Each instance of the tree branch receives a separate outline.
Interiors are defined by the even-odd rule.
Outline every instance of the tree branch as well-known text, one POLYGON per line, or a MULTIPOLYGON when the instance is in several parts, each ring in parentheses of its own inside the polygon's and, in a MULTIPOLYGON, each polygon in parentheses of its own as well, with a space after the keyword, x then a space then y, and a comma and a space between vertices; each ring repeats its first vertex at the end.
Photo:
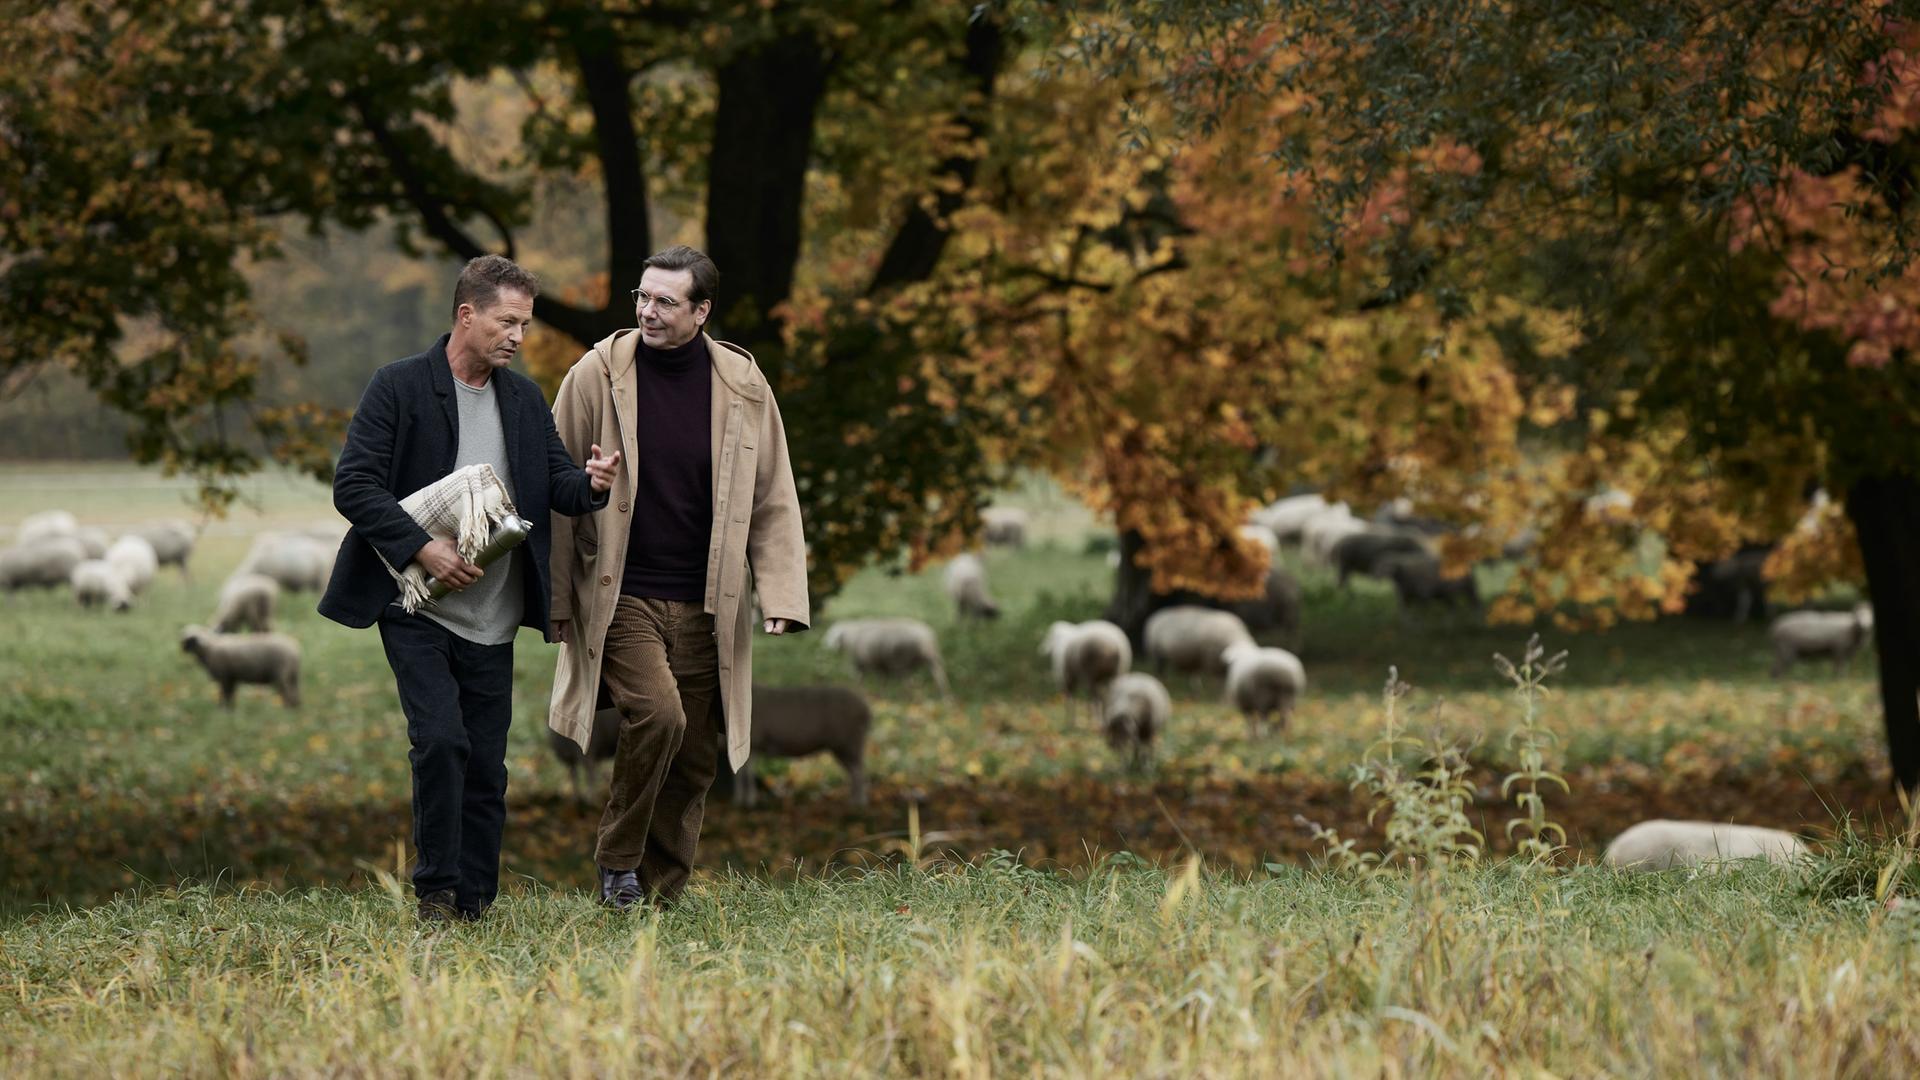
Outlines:
MULTIPOLYGON (((948 219, 960 206, 977 170, 978 158, 970 153, 956 153, 942 160, 935 177, 958 181, 941 189, 935 200, 935 211, 930 215, 919 198, 909 200, 903 221, 879 263, 866 291, 871 295, 904 283, 927 279, 937 265, 951 230, 948 219)), ((995 81, 1005 53, 1005 36, 1000 24, 984 13, 973 20, 967 31, 964 69, 974 83, 979 100, 962 109, 958 118, 969 143, 977 142, 986 134, 986 121, 995 81)))

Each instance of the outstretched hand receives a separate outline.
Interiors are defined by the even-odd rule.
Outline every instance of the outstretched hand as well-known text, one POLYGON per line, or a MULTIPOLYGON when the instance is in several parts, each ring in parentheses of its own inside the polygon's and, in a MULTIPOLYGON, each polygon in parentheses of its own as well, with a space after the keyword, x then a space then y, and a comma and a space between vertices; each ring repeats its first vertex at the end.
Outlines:
POLYGON ((622 454, 617 450, 609 457, 603 457, 600 446, 595 444, 590 447, 590 456, 584 464, 592 490, 596 492, 605 492, 609 490, 617 473, 622 454))

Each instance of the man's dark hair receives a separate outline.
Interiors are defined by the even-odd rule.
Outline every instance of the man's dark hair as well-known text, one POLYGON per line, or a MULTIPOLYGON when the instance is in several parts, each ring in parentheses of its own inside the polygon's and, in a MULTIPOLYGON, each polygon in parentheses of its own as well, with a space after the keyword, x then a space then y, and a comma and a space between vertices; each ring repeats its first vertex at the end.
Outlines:
POLYGON ((648 268, 657 268, 670 271, 688 270, 692 276, 692 288, 687 300, 696 305, 703 301, 712 301, 717 293, 719 271, 711 258, 702 251, 686 245, 676 245, 648 257, 642 264, 642 271, 648 268))
POLYGON ((487 310, 493 305, 500 291, 507 289, 523 292, 531 299, 538 296, 539 286, 536 276, 505 256, 491 254, 471 259, 463 269, 455 286, 452 314, 456 318, 461 304, 470 304, 478 311, 487 310))

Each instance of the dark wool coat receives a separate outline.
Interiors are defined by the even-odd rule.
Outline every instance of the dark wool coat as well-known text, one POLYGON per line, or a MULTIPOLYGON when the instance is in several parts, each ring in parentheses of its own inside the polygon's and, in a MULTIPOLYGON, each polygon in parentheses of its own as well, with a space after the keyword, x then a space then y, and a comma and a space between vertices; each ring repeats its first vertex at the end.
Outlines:
MULTIPOLYGON (((369 627, 398 596, 398 587, 376 553, 402 569, 431 538, 399 505, 399 500, 453 472, 458 449, 458 409, 444 335, 427 351, 376 370, 350 423, 333 483, 334 505, 351 525, 340 547, 332 576, 319 606, 320 614, 351 627, 369 627)), ((575 463, 560 439, 544 396, 533 381, 504 367, 493 371, 517 512, 533 526, 517 557, 523 559, 524 604, 522 624, 548 634, 551 514, 581 515, 605 507, 609 495, 593 492, 584 469, 575 463)))

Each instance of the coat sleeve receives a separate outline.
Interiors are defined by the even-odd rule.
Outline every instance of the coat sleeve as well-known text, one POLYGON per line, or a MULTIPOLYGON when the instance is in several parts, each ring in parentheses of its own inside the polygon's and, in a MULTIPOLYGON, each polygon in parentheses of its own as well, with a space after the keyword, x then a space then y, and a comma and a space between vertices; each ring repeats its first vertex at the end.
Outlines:
MULTIPOLYGON (((598 429, 598 408, 591 395, 582 393, 581 365, 576 365, 564 378, 555 400, 554 410, 548 422, 552 443, 571 469, 576 458, 583 461, 591 441, 590 433, 598 429)), ((550 621, 564 621, 573 619, 573 577, 575 536, 574 515, 565 511, 556 497, 551 518, 550 580, 551 584, 550 621)), ((603 492, 599 504, 604 506, 607 498, 603 492)), ((583 479, 585 471, 576 469, 583 479)))
POLYGON ((763 416, 752 513, 748 531, 747 554, 762 613, 767 618, 783 618, 795 624, 795 629, 805 630, 810 624, 805 544, 796 487, 788 454, 783 423, 776 402, 770 391, 763 416))
POLYGON ((397 442, 398 401, 389 367, 375 372, 350 422, 333 483, 333 504, 359 535, 396 569, 406 566, 432 538, 403 508, 387 486, 397 442))
POLYGON ((557 430, 556 421, 557 411, 568 399, 566 385, 575 382, 574 373, 570 371, 556 400, 556 412, 541 411, 546 430, 549 483, 549 505, 557 516, 576 516, 593 512, 605 507, 609 500, 609 492, 595 492, 583 466, 589 455, 591 439, 576 447, 564 441, 557 430))

